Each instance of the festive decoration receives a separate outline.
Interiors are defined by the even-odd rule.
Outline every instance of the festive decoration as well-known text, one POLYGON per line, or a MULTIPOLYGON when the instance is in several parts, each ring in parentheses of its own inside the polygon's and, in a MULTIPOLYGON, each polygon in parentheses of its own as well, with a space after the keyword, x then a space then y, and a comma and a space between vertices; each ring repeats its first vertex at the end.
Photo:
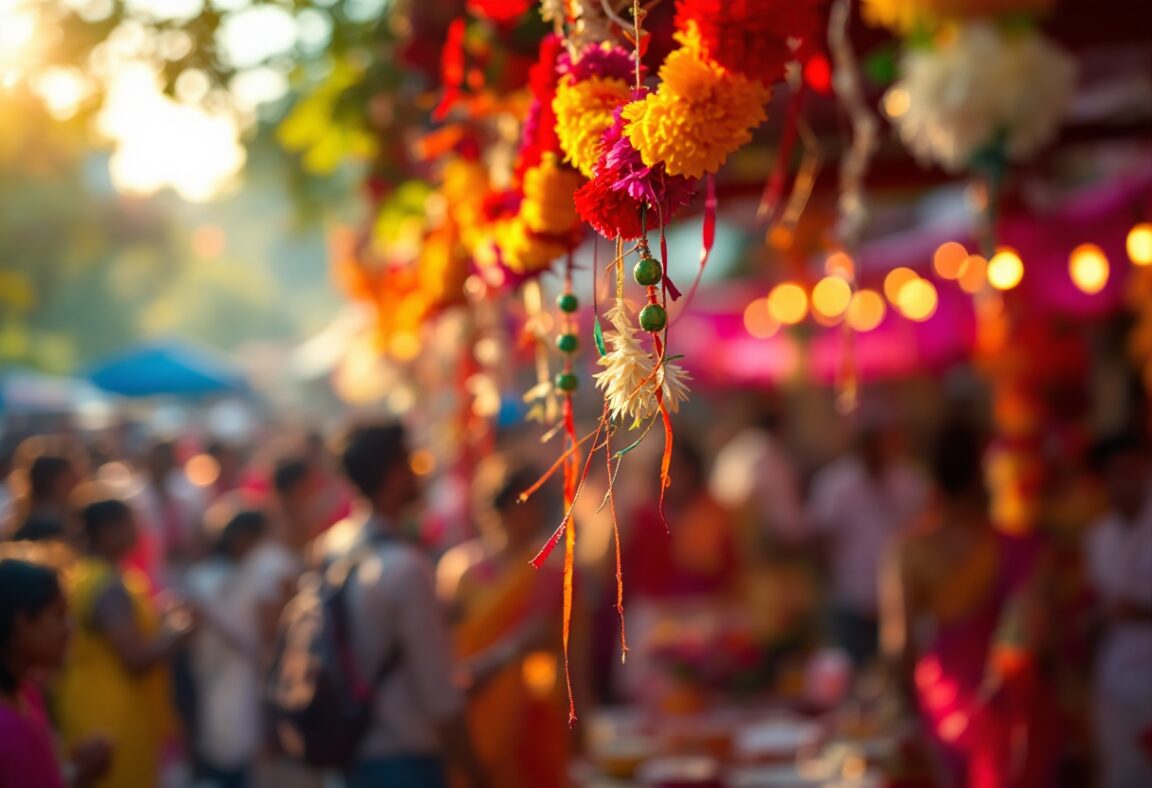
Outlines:
POLYGON ((1054 0, 863 0, 862 13, 865 20, 874 25, 886 27, 898 33, 910 33, 920 30, 932 29, 943 22, 973 19, 1019 16, 1045 12, 1052 7, 1054 0))
POLYGON ((558 87, 552 107, 556 116, 556 131, 567 160, 587 177, 592 177, 602 153, 604 132, 612 125, 612 112, 619 105, 627 100, 630 94, 629 86, 622 79, 595 77, 576 82, 570 76, 563 79, 558 87))
POLYGON ((733 151, 750 141, 752 129, 765 119, 764 105, 770 97, 770 91, 763 83, 727 70, 702 56, 698 37, 683 36, 683 47, 670 54, 660 70, 661 85, 656 91, 624 107, 625 133, 647 166, 663 163, 668 174, 699 178, 708 173, 715 173, 733 151))
MULTIPOLYGON (((666 361, 657 368, 650 352, 643 348, 632 315, 623 302, 619 302, 606 314, 613 328, 605 333, 605 339, 611 350, 596 362, 605 369, 595 374, 596 387, 604 392, 606 403, 613 418, 637 424, 655 417, 660 411, 655 392, 658 385, 667 408, 674 414, 688 397, 687 381, 690 376, 679 364, 666 361)), ((647 328, 642 326, 645 331, 660 330, 647 328)))
POLYGON ((970 167, 975 156, 996 146, 1012 160, 1026 158, 1052 139, 1073 88, 1075 66, 1068 56, 1032 29, 1010 30, 982 21, 959 26, 954 32, 939 37, 934 47, 909 49, 901 59, 901 79, 890 89, 886 105, 902 140, 920 160, 937 163, 953 172, 970 167))

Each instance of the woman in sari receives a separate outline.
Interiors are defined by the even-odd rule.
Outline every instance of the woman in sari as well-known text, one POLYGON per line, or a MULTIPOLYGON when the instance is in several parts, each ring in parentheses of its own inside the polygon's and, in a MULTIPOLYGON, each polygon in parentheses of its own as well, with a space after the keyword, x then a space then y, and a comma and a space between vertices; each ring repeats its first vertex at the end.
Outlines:
POLYGON ((453 608, 457 654, 472 681, 468 715, 476 749, 494 784, 504 788, 558 788, 564 784, 569 750, 562 666, 553 645, 558 642, 560 580, 549 566, 537 572, 529 562, 541 545, 541 527, 550 522, 545 506, 535 497, 524 503, 517 503, 518 495, 535 481, 537 474, 526 468, 510 468, 502 459, 494 458, 482 465, 475 484, 474 507, 482 535, 477 541, 461 545, 445 555, 440 564, 441 589, 453 608))
POLYGON ((1028 645, 1034 640, 1023 593, 1032 562, 1030 545, 996 532, 989 523, 981 473, 982 447, 972 430, 950 429, 941 435, 933 460, 937 505, 922 527, 900 542, 882 580, 882 620, 885 651, 897 663, 899 679, 911 703, 917 708, 936 755, 941 784, 947 788, 1044 785, 1046 769, 1044 743, 1048 728, 1036 717, 1038 693, 1034 692, 1028 645))
POLYGON ((108 737, 113 751, 110 771, 96 784, 101 788, 149 788, 158 784, 161 749, 172 727, 165 664, 188 631, 187 626, 162 626, 149 598, 147 578, 135 571, 122 571, 120 567, 135 545, 136 527, 131 508, 119 500, 102 500, 87 505, 81 514, 88 548, 72 570, 69 599, 76 623, 72 649, 57 687, 58 718, 66 747, 98 734, 108 737))

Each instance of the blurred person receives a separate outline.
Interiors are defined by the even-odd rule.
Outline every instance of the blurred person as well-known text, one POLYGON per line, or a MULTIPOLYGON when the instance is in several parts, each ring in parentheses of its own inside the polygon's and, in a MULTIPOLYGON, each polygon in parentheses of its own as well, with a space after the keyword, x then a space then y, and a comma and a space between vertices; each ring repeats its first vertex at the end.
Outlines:
POLYGON ((64 660, 70 633, 66 599, 55 571, 48 567, 17 559, 0 559, 0 788, 61 788, 65 785, 64 772, 69 772, 72 786, 91 786, 108 768, 110 752, 108 742, 99 736, 80 742, 74 747, 65 769, 61 769, 53 735, 35 680, 37 673, 58 670, 64 660))
POLYGON ((205 448, 205 453, 216 461, 218 469, 218 473, 211 486, 211 500, 216 500, 237 490, 242 486, 245 461, 239 448, 222 440, 213 440, 205 448))
POLYGON ((475 480, 473 509, 482 536, 445 553, 439 568, 454 613, 457 657, 466 662, 472 677, 468 713, 476 749, 493 782, 502 788, 558 788, 566 784, 569 732, 566 725, 566 701, 562 668, 554 646, 559 643, 560 577, 549 567, 539 572, 529 563, 539 548, 549 521, 545 497, 539 493, 520 504, 517 496, 540 476, 532 468, 511 466, 503 458, 493 457, 482 462, 475 480))
POLYGON ((148 449, 144 463, 142 485, 127 499, 139 516, 140 532, 135 549, 129 560, 134 567, 144 572, 155 590, 178 586, 187 567, 204 553, 204 538, 200 527, 206 504, 201 493, 187 478, 178 460, 175 441, 163 440, 155 443, 148 449))
POLYGON ((1089 531, 1085 547, 1088 577, 1104 619, 1102 638, 1097 649, 1093 682, 1093 712, 1097 755, 1102 769, 1101 784, 1105 788, 1134 788, 1152 785, 1152 495, 1149 491, 1152 478, 1147 447, 1134 432, 1105 440, 1096 448, 1096 459, 1106 487, 1111 508, 1089 531))
POLYGON ((764 541, 791 543, 802 539, 805 535, 804 508, 799 479, 794 463, 780 437, 780 418, 778 404, 768 403, 762 405, 753 423, 736 434, 717 454, 709 482, 711 491, 718 501, 733 511, 743 513, 753 526, 750 533, 745 536, 745 549, 760 552, 764 541))
POLYGON ((215 788, 243 788, 251 783, 251 771, 261 747, 262 652, 270 632, 264 606, 279 602, 279 588, 273 598, 252 562, 256 552, 267 531, 267 518, 259 511, 245 510, 235 513, 221 529, 213 554, 188 570, 188 592, 197 609, 201 625, 191 642, 191 667, 197 693, 197 709, 194 747, 202 781, 215 788))
POLYGON ((726 596, 736 590, 738 584, 736 551, 731 514, 709 492, 704 458, 698 447, 686 436, 676 436, 668 477, 674 481, 665 493, 664 514, 667 524, 661 519, 657 501, 653 500, 641 506, 631 518, 631 532, 623 537, 623 569, 627 582, 625 590, 629 596, 653 601, 726 596))
POLYGON ((1052 775, 1052 731, 1026 659, 1034 639, 1022 599, 1032 565, 1031 543, 999 534, 991 525, 982 474, 982 442, 970 428, 944 429, 933 452, 931 467, 935 490, 934 505, 916 529, 899 540, 884 567, 883 588, 884 648, 906 697, 918 712, 935 747, 943 787, 1046 786, 1052 775))
POLYGON ((405 522, 421 498, 417 480, 410 466, 404 431, 398 424, 355 427, 349 434, 340 460, 345 474, 361 495, 360 507, 349 519, 332 529, 342 540, 330 545, 328 558, 363 556, 350 583, 347 613, 352 624, 353 663, 362 677, 375 677, 375 697, 370 725, 347 774, 348 788, 369 788, 394 785, 410 788, 443 788, 447 785, 446 766, 456 766, 469 788, 489 785, 469 736, 462 690, 454 679, 451 638, 445 617, 436 595, 433 565, 418 547, 405 539, 405 522))
POLYGON ((4 530, 15 540, 40 541, 50 539, 63 539, 69 536, 69 498, 82 479, 77 462, 70 455, 47 448, 32 458, 21 472, 26 489, 23 497, 15 501, 8 526, 4 530))
POLYGON ((818 473, 813 482, 808 514, 810 526, 818 538, 825 543, 830 554, 834 634, 838 642, 859 666, 868 663, 878 652, 878 579, 881 560, 899 533, 923 513, 928 499, 928 486, 919 471, 903 458, 898 436, 893 430, 872 423, 860 428, 854 451, 830 464, 818 473))
POLYGON ((174 651, 190 636, 191 624, 186 610, 174 609, 162 620, 152 602, 146 578, 135 570, 122 568, 136 541, 137 527, 133 510, 120 499, 104 499, 87 504, 81 513, 86 551, 73 568, 68 598, 76 623, 74 643, 56 688, 57 716, 65 745, 73 745, 95 734, 107 735, 113 747, 112 767, 97 784, 101 788, 133 788, 155 785, 159 778, 161 748, 173 727, 166 667, 174 651))

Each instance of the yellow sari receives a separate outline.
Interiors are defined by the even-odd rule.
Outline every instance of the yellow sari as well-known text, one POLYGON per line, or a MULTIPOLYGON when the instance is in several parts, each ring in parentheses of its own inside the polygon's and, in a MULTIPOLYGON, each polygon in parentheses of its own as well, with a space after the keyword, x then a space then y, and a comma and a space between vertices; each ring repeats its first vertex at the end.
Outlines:
MULTIPOLYGON (((506 666, 469 700, 469 724, 479 756, 487 768, 493 784, 502 788, 557 788, 567 784, 565 777, 569 751, 563 672, 556 653, 540 651, 528 654, 506 666)), ((533 604, 542 587, 538 583, 547 581, 526 560, 513 562, 492 578, 476 577, 486 569, 481 565, 470 575, 463 590, 464 609, 456 630, 457 655, 462 659, 472 658, 516 631, 533 613, 533 604)))
MULTIPOLYGON (((56 704, 64 744, 69 747, 92 735, 106 735, 114 746, 110 772, 96 784, 98 788, 150 788, 158 783, 161 749, 170 730, 169 686, 166 671, 159 667, 141 675, 133 675, 124 665, 107 638, 94 628, 92 620, 96 603, 118 577, 117 570, 105 561, 85 557, 76 564, 69 579, 70 604, 77 624, 67 662, 56 688, 56 704)), ((141 573, 131 571, 124 573, 122 581, 132 602, 137 625, 145 636, 155 635, 159 622, 147 593, 147 580, 141 573)))

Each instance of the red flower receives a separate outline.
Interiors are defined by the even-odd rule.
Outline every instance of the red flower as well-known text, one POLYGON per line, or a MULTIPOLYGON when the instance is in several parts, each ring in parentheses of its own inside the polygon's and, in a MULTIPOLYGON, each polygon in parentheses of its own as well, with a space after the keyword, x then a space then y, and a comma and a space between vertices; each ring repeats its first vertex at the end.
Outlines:
POLYGON ((821 0, 678 0, 675 22, 678 29, 686 32, 693 23, 699 33, 705 55, 722 66, 768 85, 783 77, 785 65, 794 56, 787 39, 793 37, 804 41, 818 36, 822 25, 821 0))
MULTIPOLYGON (((598 233, 607 238, 614 239, 619 235, 626 240, 639 238, 644 232, 640 219, 641 202, 628 195, 626 191, 612 188, 622 175, 615 169, 602 169, 596 176, 578 189, 574 196, 576 209, 583 221, 591 225, 598 233)), ((658 221, 653 212, 649 212, 646 229, 655 229, 658 221)))
POLYGON ((469 12, 473 15, 489 19, 498 23, 509 23, 514 21, 526 12, 533 4, 533 0, 468 0, 467 7, 469 12))

